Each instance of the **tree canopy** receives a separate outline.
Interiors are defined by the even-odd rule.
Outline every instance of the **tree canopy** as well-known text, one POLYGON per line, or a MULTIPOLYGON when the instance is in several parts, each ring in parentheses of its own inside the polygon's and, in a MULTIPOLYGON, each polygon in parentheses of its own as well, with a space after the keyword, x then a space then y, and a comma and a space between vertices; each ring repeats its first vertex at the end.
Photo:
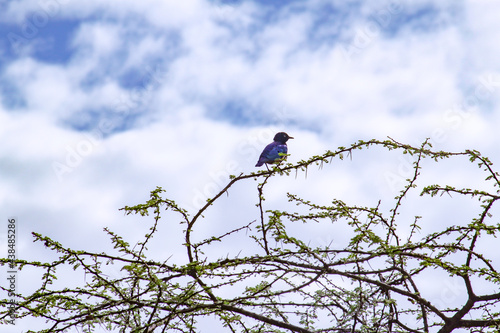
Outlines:
MULTIPOLYGON (((129 244, 115 231, 105 229, 116 250, 112 253, 98 253, 75 249, 38 233, 33 233, 35 241, 58 254, 59 258, 51 262, 40 262, 18 259, 13 263, 19 268, 34 267, 44 272, 39 289, 29 295, 17 295, 19 299, 14 309, 8 309, 9 299, 1 299, 0 319, 5 320, 13 311, 18 318, 36 317, 46 319, 46 328, 32 328, 38 332, 61 332, 73 329, 91 333, 97 328, 123 332, 195 332, 212 331, 204 326, 209 321, 218 322, 223 332, 404 332, 413 333, 434 332, 447 333, 463 327, 473 332, 497 332, 500 328, 500 283, 499 264, 481 244, 491 244, 500 231, 500 225, 492 217, 493 206, 499 198, 500 176, 489 159, 473 149, 460 152, 434 151, 429 141, 415 147, 391 139, 362 141, 293 164, 284 162, 269 170, 231 176, 226 185, 197 211, 191 213, 166 196, 162 187, 154 188, 147 203, 121 208, 127 214, 141 214, 151 225, 149 232, 135 244, 129 244), (295 210, 278 210, 266 206, 266 192, 273 176, 292 177, 298 173, 307 173, 309 168, 330 163, 335 159, 343 160, 359 150, 364 153, 368 148, 381 150, 383 154, 406 154, 413 157, 412 172, 395 198, 381 198, 377 205, 365 206, 334 198, 326 205, 309 201, 296 193, 288 193, 287 198, 295 210), (193 235, 205 215, 235 183, 256 179, 256 190, 247 204, 257 206, 255 217, 242 216, 232 230, 198 241, 193 235), (433 226, 438 231, 426 232, 420 214, 409 219, 399 213, 407 206, 409 193, 415 193, 435 199, 442 195, 467 198, 479 208, 479 214, 471 219, 443 219, 433 226), (426 184, 421 182, 422 162, 427 159, 438 163, 450 159, 466 159, 484 172, 484 183, 474 188, 457 188, 450 184, 426 184), (183 239, 184 258, 182 264, 153 260, 148 255, 148 244, 155 237, 178 237, 183 239), (328 224, 333 232, 340 230, 348 236, 345 243, 336 242, 319 246, 309 244, 306 237, 290 231, 290 225, 297 224, 328 224), (435 302, 426 291, 435 279, 448 279, 461 290, 461 296, 453 302, 435 302), (59 269, 68 266, 87 276, 85 285, 75 288, 52 288, 59 269), (228 254, 222 257, 212 255, 211 248, 222 248, 233 237, 243 238, 256 246, 253 255, 228 254), (180 223, 184 226, 181 235, 161 235, 158 230, 159 223, 180 223), (105 273, 110 264, 120 269, 120 276, 111 276, 105 273), (175 213, 178 219, 161 220, 165 210, 175 213)), ((13 264, 6 258, 1 260, 2 265, 13 264)))

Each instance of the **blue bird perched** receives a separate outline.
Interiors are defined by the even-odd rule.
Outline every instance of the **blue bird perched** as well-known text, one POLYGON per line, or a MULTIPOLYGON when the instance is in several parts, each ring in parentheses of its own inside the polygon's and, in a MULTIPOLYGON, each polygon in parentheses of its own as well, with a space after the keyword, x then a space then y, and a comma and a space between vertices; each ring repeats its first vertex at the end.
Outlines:
POLYGON ((289 139, 293 139, 293 137, 290 137, 287 133, 283 132, 278 132, 275 136, 272 143, 266 146, 261 154, 257 163, 255 167, 259 167, 266 163, 266 168, 268 163, 273 164, 271 163, 276 163, 280 162, 284 158, 288 151, 286 143, 289 139))

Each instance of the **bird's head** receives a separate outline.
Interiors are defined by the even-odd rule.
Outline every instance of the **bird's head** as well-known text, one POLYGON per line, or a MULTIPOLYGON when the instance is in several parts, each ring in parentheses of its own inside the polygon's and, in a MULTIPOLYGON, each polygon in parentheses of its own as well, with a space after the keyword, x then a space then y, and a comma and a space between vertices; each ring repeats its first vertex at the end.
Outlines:
POLYGON ((290 137, 287 133, 283 132, 280 132, 276 134, 273 140, 284 144, 289 139, 293 139, 293 137, 290 137))

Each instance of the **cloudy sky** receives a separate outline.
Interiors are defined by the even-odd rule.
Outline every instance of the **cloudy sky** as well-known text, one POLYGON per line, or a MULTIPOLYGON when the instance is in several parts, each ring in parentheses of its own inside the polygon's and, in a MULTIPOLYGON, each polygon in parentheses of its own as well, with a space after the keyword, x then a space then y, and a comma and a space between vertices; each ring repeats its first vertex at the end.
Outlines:
MULTIPOLYGON (((260 151, 277 131, 285 131, 296 138, 289 143, 290 163, 364 139, 384 139, 389 136, 403 143, 418 144, 428 137, 436 149, 451 150, 478 149, 499 164, 498 150, 500 114, 500 37, 499 2, 490 0, 395 0, 391 1, 329 0, 287 1, 129 0, 21 0, 0 2, 0 219, 18 218, 18 250, 21 257, 42 259, 50 257, 40 244, 32 244, 31 231, 38 231, 72 247, 99 250, 110 248, 102 228, 108 226, 134 243, 149 225, 147 220, 123 215, 118 208, 144 202, 157 185, 167 190, 166 195, 192 211, 224 185, 229 175, 252 172, 260 151)), ((269 205, 284 207, 284 193, 289 192, 326 203, 335 198, 363 204, 374 204, 381 198, 393 199, 399 184, 387 180, 388 174, 404 177, 405 160, 390 159, 380 151, 360 155, 301 177, 277 178, 268 186, 269 205)), ((227 224, 243 225, 255 219, 256 183, 250 180, 236 187, 208 217, 199 236, 226 230, 227 224)), ((159 257, 171 252, 181 243, 175 218, 162 230, 164 242, 156 250, 159 257)), ((459 181, 481 182, 481 175, 449 172, 459 181)), ((328 242, 332 239, 312 236, 318 242, 328 242)), ((26 277, 20 288, 29 284, 26 277)), ((2 245, 6 238, 2 230, 2 245)))

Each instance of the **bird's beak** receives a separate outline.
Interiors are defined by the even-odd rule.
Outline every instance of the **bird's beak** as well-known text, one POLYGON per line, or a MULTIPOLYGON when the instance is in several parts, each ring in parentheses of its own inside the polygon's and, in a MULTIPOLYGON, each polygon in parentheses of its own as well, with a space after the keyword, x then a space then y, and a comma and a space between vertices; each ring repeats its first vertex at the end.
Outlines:
POLYGON ((294 137, 288 137, 288 139, 294 139, 294 137))

